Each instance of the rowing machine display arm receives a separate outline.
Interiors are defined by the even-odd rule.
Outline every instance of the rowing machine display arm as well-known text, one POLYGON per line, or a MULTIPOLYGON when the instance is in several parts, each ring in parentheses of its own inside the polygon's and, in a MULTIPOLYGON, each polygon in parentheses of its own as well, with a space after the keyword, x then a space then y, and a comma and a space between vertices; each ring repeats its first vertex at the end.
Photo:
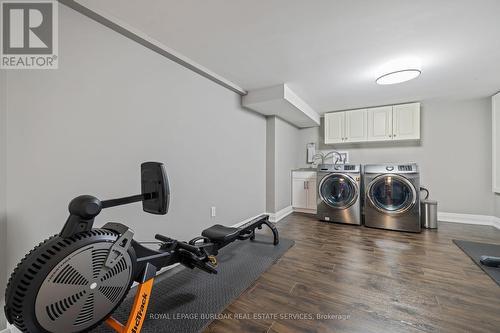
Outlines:
POLYGON ((60 236, 65 238, 70 237, 80 232, 89 231, 92 229, 95 217, 104 209, 137 202, 142 202, 143 210, 148 213, 155 214, 164 215, 168 212, 170 191, 168 178, 163 164, 158 162, 146 162, 141 164, 141 194, 120 198, 101 201, 96 197, 88 195, 82 195, 75 198, 70 202, 68 209, 70 214, 65 224, 60 233, 60 236))

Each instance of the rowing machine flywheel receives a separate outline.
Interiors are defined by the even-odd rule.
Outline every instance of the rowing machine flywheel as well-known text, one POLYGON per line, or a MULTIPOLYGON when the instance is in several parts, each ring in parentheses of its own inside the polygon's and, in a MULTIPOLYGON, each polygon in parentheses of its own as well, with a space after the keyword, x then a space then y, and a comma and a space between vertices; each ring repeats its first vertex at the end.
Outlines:
POLYGON ((51 237, 30 251, 18 265, 9 280, 6 293, 6 312, 9 322, 13 323, 24 332, 40 332, 63 333, 87 331, 101 323, 122 302, 131 286, 136 260, 132 247, 110 267, 105 265, 109 251, 119 235, 111 231, 103 229, 93 229, 64 239, 58 235, 51 237))

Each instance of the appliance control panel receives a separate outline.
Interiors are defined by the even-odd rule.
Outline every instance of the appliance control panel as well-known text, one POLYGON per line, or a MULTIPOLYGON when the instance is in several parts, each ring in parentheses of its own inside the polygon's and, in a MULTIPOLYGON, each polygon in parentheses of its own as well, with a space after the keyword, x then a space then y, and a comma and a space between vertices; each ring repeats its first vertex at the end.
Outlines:
POLYGON ((402 174, 418 173, 419 171, 418 165, 415 163, 396 163, 392 164, 368 164, 364 166, 364 174, 390 173, 404 173, 402 174))
POLYGON ((414 171, 412 165, 398 165, 398 171, 414 171))
POLYGON ((353 173, 360 172, 361 168, 360 169, 360 165, 352 164, 320 164, 322 165, 318 165, 318 171, 335 172, 346 172, 353 173))

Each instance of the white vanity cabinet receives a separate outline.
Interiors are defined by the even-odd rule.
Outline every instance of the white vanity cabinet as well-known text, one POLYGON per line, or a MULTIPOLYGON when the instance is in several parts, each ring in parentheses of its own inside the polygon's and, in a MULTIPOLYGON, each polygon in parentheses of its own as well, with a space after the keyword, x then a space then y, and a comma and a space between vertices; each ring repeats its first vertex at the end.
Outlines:
POLYGON ((307 213, 316 213, 317 204, 316 200, 317 196, 316 181, 316 171, 292 171, 292 206, 295 211, 307 213))

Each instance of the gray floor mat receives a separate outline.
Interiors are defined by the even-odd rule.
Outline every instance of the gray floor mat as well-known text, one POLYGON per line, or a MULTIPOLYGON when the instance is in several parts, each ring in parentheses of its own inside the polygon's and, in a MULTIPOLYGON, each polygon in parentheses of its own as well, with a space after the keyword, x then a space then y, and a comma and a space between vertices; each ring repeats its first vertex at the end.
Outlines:
MULTIPOLYGON (((206 273, 197 269, 193 270, 179 266, 159 276, 155 281, 147 316, 141 332, 159 332, 192 333, 201 331, 210 324, 213 318, 202 318, 216 315, 223 311, 226 307, 244 291, 265 271, 285 253, 295 242, 287 239, 280 239, 279 245, 273 246, 271 237, 258 234, 255 241, 237 241, 222 249, 217 257, 219 263, 218 268, 219 273, 215 275, 206 273), (174 319, 185 315, 192 316, 192 319, 174 319), (154 319, 150 315, 156 315, 158 319, 154 319)), ((136 290, 132 289, 124 301, 113 315, 117 319, 122 323, 126 323, 136 290)), ((104 324, 91 332, 115 332, 104 324)))
POLYGON ((485 255, 495 256, 500 257, 500 245, 474 242, 461 240, 453 240, 453 242, 473 260, 484 272, 488 275, 500 286, 500 268, 489 267, 481 264, 479 260, 480 256, 485 255))

